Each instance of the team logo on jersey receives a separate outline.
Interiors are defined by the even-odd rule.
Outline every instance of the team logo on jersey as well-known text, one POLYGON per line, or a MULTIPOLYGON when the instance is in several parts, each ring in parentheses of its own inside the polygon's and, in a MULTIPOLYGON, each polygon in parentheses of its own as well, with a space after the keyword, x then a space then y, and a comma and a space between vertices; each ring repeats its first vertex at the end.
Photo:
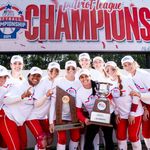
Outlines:
POLYGON ((24 19, 23 12, 18 8, 17 7, 10 4, 8 4, 4 6, 0 6, 0 39, 15 39, 16 37, 17 32, 22 28, 25 29, 27 28, 27 22, 24 21, 24 19))
POLYGON ((65 91, 67 92, 71 95, 75 97, 76 95, 76 89, 72 87, 69 88, 65 91))
POLYGON ((141 92, 146 92, 145 88, 140 86, 141 85, 139 85, 135 83, 136 88, 141 92))
POLYGON ((120 89, 119 91, 118 87, 116 87, 111 90, 112 96, 116 98, 120 97, 120 89))
POLYGON ((97 98, 98 100, 98 96, 96 95, 91 95, 89 96, 87 101, 85 101, 85 103, 89 103, 92 102, 92 104, 94 100, 94 103, 97 98))

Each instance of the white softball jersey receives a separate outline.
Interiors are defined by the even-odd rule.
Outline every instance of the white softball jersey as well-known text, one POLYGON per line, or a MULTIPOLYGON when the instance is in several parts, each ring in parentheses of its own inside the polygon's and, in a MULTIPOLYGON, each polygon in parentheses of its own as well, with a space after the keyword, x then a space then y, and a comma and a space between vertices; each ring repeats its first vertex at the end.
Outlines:
POLYGON ((121 76, 121 81, 122 79, 121 83, 123 87, 122 92, 122 96, 120 96, 119 84, 118 81, 112 81, 110 82, 114 85, 110 86, 110 90, 113 97, 113 100, 115 104, 116 108, 115 107, 115 112, 116 114, 120 114, 120 117, 126 119, 127 119, 129 115, 136 116, 134 117, 139 116, 143 114, 143 110, 142 105, 139 98, 134 96, 132 97, 131 98, 130 93, 132 90, 137 91, 137 89, 134 84, 131 78, 123 76, 121 76), (131 111, 131 107, 132 103, 138 105, 136 112, 131 111))
POLYGON ((93 109, 94 105, 96 99, 98 99, 98 96, 96 95, 92 95, 92 88, 88 89, 86 89, 83 87, 82 87, 77 91, 76 102, 76 107, 81 108, 82 108, 83 104, 84 106, 84 107, 89 114, 90 115, 93 109))
POLYGON ((141 95, 141 99, 144 103, 149 104, 150 104, 150 73, 148 73, 148 72, 141 69, 137 69, 135 75, 131 78, 133 78, 134 83, 139 91, 140 91, 141 95))
MULTIPOLYGON (((67 80, 66 77, 62 77, 64 78, 59 78, 61 79, 57 80, 56 85, 57 86, 61 88, 62 89, 67 92, 74 97, 76 97, 76 94, 78 90, 81 86, 81 84, 79 80, 75 80, 71 81, 67 80)), ((62 113, 62 120, 71 120, 70 108, 68 102, 67 104, 63 104, 62 113)), ((56 98, 55 101, 51 101, 50 115, 50 119, 49 122, 52 123, 53 123, 53 122, 56 118, 55 106, 56 104, 56 98)))
POLYGON ((26 81, 26 80, 23 76, 20 78, 15 78, 10 75, 10 78, 7 80, 16 86, 19 86, 17 87, 22 86, 20 85, 26 81))
POLYGON ((33 97, 36 87, 31 87, 27 81, 23 82, 20 87, 16 86, 13 86, 9 92, 4 96, 4 104, 3 108, 5 112, 5 113, 9 119, 15 121, 18 126, 23 124, 26 120, 27 118, 30 114, 32 109, 33 109, 34 105, 34 101, 33 97), (31 96, 27 98, 21 99, 21 95, 26 91, 29 89, 30 87, 31 96))
POLYGON ((96 76, 97 80, 95 81, 102 82, 109 82, 109 78, 104 75, 104 74, 99 71, 95 69, 93 70, 96 70, 97 78, 96 76))
POLYGON ((55 85, 54 81, 50 80, 48 76, 46 76, 39 84, 36 89, 34 96, 35 101, 37 101, 43 97, 46 97, 46 94, 48 90, 52 90, 53 91, 53 95, 51 97, 47 97, 43 103, 40 107, 34 107, 34 108, 31 113, 27 120, 31 120, 36 119, 40 120, 47 119, 48 117, 50 107, 52 99, 53 100, 55 96, 54 93, 56 92, 54 91, 55 85))
POLYGON ((4 85, 2 86, 0 86, 0 109, 3 107, 4 103, 3 101, 4 97, 8 91, 9 91, 12 86, 12 83, 7 79, 4 85))

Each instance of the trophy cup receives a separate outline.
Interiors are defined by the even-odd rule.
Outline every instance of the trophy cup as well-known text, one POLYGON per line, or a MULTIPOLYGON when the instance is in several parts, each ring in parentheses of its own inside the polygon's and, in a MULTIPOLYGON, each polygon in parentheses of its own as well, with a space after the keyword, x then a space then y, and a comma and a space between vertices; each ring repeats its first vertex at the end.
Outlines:
POLYGON ((56 118, 55 129, 56 131, 65 130, 73 129, 78 128, 82 128, 83 126, 83 124, 78 121, 76 113, 75 98, 65 91, 59 87, 56 87, 56 118), (64 120, 62 120, 62 112, 63 114, 67 113, 66 114, 70 113, 71 117, 71 121, 69 120, 70 121, 64 120))
POLYGON ((90 121, 92 124, 96 124, 104 126, 113 126, 110 123, 111 116, 110 111, 110 106, 108 98, 107 100, 107 96, 109 93, 109 86, 111 85, 110 83, 100 82, 96 82, 96 89, 95 89, 99 98, 95 100, 94 108, 93 109, 90 116, 90 121))

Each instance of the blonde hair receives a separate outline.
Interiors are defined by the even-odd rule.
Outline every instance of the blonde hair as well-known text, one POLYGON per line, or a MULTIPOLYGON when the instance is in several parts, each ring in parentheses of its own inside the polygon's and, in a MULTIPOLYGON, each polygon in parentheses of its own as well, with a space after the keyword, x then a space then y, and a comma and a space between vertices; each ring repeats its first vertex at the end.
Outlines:
POLYGON ((132 62, 134 63, 136 69, 140 68, 140 66, 137 61, 132 62))
MULTIPOLYGON (((119 67, 117 66, 118 67, 113 67, 116 69, 117 73, 118 82, 119 86, 120 95, 121 97, 123 93, 122 92, 123 87, 121 77, 121 72, 119 67)), ((105 70, 105 72, 106 72, 106 71, 105 70)), ((107 76, 108 78, 108 75, 107 76)))

